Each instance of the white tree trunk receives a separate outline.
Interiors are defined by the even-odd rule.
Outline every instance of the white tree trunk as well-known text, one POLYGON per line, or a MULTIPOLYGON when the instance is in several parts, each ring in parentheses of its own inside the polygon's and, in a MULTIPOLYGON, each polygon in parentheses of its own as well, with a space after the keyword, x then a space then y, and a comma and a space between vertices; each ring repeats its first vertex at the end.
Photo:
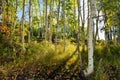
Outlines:
POLYGON ((89 29, 88 36, 88 66, 86 70, 84 72, 85 76, 87 76, 91 74, 94 70, 94 65, 93 62, 94 64, 93 60, 94 62, 93 57, 93 18, 94 18, 96 14, 95 15, 96 11, 95 8, 96 10, 95 5, 96 1, 94 0, 90 0, 90 21, 88 31, 89 29))
POLYGON ((47 12, 48 8, 47 6, 48 4, 48 0, 45 0, 45 40, 48 41, 48 18, 47 13, 48 15, 48 10, 47 12))
POLYGON ((24 20, 24 16, 25 12, 24 14, 25 10, 25 0, 23 0, 23 6, 22 19, 22 24, 21 29, 22 29, 21 33, 23 34, 21 36, 22 40, 21 38, 22 42, 22 49, 25 50, 24 43, 24 22, 25 24, 24 20))
POLYGON ((32 24, 31 19, 31 10, 32 2, 33 1, 29 0, 29 28, 28 39, 28 43, 30 43, 30 39, 31 35, 30 37, 31 25, 32 27, 31 22, 32 24))

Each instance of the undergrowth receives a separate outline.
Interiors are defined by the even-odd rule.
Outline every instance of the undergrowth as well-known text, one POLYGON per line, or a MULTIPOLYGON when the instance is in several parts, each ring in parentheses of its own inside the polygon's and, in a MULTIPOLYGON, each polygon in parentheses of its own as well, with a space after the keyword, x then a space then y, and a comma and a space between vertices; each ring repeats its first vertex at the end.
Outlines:
MULTIPOLYGON (((50 79, 54 80, 53 79, 71 79, 78 80, 79 78, 79 69, 80 63, 79 65, 79 60, 77 52, 73 53, 76 49, 76 44, 71 43, 69 40, 67 41, 66 46, 66 50, 64 53, 63 48, 64 45, 62 39, 59 44, 57 46, 57 50, 55 50, 55 46, 54 44, 49 42, 43 41, 39 43, 35 41, 30 43, 31 44, 25 44, 26 50, 24 53, 22 51, 16 51, 20 49, 18 49, 15 51, 11 51, 11 54, 6 56, 2 55, 0 57, 1 64, 0 65, 0 78, 1 80, 4 79, 9 78, 13 80, 18 80, 16 79, 22 78, 23 80, 28 79, 50 79), (15 53, 18 52, 18 53, 17 54, 15 53), (16 55, 18 54, 20 55, 16 55), (61 77, 62 75, 62 78, 61 77)), ((97 43, 97 45, 94 52, 94 61, 95 69, 94 74, 89 77, 88 76, 88 80, 107 80, 111 78, 112 79, 116 79, 116 80, 120 78, 120 70, 119 72, 120 66, 119 56, 120 54, 120 46, 118 45, 108 45, 110 46, 100 44, 98 45, 97 43)), ((82 54, 83 64, 86 68, 87 65, 87 47, 84 53, 81 51, 82 54)), ((4 53, 7 54, 9 53, 4 53)))

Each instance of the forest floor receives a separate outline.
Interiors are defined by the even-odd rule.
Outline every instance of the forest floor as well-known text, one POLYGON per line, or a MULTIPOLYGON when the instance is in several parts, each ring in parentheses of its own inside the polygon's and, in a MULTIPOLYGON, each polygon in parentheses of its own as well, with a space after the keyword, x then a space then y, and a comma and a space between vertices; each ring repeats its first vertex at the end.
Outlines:
MULTIPOLYGON (((20 55, 16 57, 15 55, 3 56, 0 57, 0 80, 82 80, 84 79, 80 79, 79 73, 80 69, 80 65, 77 51, 76 50, 75 44, 69 43, 67 44, 65 53, 64 51, 63 53, 63 43, 61 43, 57 46, 59 50, 55 51, 54 49, 54 45, 50 43, 44 44, 44 42, 42 43, 32 43, 29 47, 28 45, 28 50, 27 50, 23 53, 20 52, 21 55, 20 55)), ((108 47, 104 46, 104 47, 100 45, 101 46, 97 46, 94 52, 95 54, 94 59, 94 63, 95 67, 94 72, 91 76, 87 77, 87 80, 119 80, 120 78, 120 60, 119 62, 120 49, 119 51, 120 46, 118 45, 116 46, 112 45, 108 47)), ((83 67, 85 69, 87 65, 87 52, 85 49, 85 53, 81 51, 82 55, 83 67)))

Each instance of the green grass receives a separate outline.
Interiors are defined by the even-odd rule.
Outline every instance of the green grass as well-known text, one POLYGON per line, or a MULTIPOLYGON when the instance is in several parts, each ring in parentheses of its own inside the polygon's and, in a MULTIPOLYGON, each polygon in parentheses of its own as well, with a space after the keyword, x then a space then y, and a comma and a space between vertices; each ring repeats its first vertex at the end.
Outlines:
MULTIPOLYGON (((52 73, 57 70, 57 71, 58 77, 57 74, 55 77, 61 78, 58 76, 63 74, 64 79, 66 76, 72 77, 72 74, 75 76, 71 79, 75 79, 78 78, 79 74, 78 75, 79 69, 79 65, 80 65, 78 56, 77 51, 74 55, 74 51, 76 50, 76 45, 69 42, 71 41, 67 40, 66 46, 66 50, 64 53, 63 48, 64 45, 62 40, 57 46, 57 50, 56 52, 54 44, 47 42, 44 41, 40 43, 36 42, 31 42, 30 46, 26 44, 26 51, 25 53, 19 52, 20 56, 10 55, 3 57, 5 56, 1 56, 1 61, 4 60, 2 64, 0 64, 0 71, 1 75, 0 76, 1 78, 5 78, 10 75, 14 78, 20 74, 25 75, 26 75, 25 71, 28 71, 29 75, 29 77, 33 78, 36 74, 36 76, 42 78, 40 79, 45 78, 52 73), (14 58, 13 59, 12 61, 5 61, 10 57, 14 58), (42 73, 46 76, 43 76, 39 73, 42 73), (40 74, 42 76, 39 76, 40 74), (58 70, 56 69, 60 69, 58 70), (38 73, 39 75, 37 75, 38 73), (14 72, 15 71, 17 72, 14 72)), ((120 63, 119 59, 120 51, 120 46, 118 45, 112 45, 108 46, 104 45, 105 46, 97 45, 95 49, 94 56, 94 60, 95 70, 94 74, 89 77, 90 80, 94 79, 97 80, 104 80, 105 78, 109 78, 108 72, 105 71, 107 71, 106 69, 107 67, 109 72, 114 72, 108 68, 111 66, 111 65, 117 68, 120 68, 120 63)), ((83 64, 86 68, 87 64, 87 48, 85 48, 85 52, 84 53, 81 51, 82 53, 83 64)), ((120 76, 116 76, 118 77, 116 79, 119 77, 120 78, 120 76)), ((82 51, 82 48, 80 48, 81 49, 82 51)))

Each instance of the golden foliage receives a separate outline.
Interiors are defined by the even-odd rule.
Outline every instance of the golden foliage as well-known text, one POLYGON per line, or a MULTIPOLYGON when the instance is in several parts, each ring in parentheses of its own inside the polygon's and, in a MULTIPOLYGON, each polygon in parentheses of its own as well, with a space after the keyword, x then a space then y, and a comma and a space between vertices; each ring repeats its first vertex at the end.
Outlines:
POLYGON ((2 24, 0 27, 0 31, 1 33, 6 35, 7 36, 11 35, 10 34, 10 30, 11 29, 7 28, 5 24, 2 24))

